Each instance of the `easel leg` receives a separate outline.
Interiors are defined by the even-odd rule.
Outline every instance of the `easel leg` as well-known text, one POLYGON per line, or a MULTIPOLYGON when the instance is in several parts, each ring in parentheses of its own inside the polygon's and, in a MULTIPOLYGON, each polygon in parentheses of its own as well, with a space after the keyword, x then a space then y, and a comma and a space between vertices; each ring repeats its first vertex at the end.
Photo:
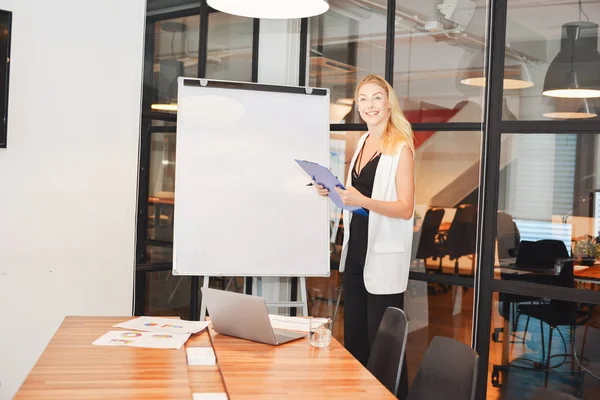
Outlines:
POLYGON ((303 316, 308 316, 307 297, 306 277, 300 277, 300 286, 302 305, 303 312, 303 316))
POLYGON ((259 278, 257 277, 253 277, 252 280, 253 280, 252 289, 252 295, 258 296, 262 296, 262 280, 260 280, 260 289, 259 286, 259 278))
MULTIPOLYGON (((206 305, 205 305, 203 297, 202 298, 201 302, 200 317, 200 321, 205 321, 206 313, 206 305)), ((209 276, 204 276, 203 279, 203 287, 208 287, 209 285, 209 276)))

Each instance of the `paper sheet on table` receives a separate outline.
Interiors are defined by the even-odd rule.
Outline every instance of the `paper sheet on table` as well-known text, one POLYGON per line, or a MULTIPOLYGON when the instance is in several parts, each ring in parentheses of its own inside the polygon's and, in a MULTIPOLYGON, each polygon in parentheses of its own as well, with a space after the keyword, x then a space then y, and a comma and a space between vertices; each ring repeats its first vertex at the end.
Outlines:
POLYGON ((218 392, 220 393, 193 393, 193 400, 228 400, 226 393, 218 392))
POLYGON ((182 334, 187 333, 192 334, 197 333, 205 329, 210 323, 209 321, 190 321, 170 318, 154 317, 140 317, 112 326, 121 328, 141 331, 167 333, 176 334, 182 334))
POLYGON ((92 343, 94 345, 109 346, 141 347, 146 348, 179 349, 186 342, 190 335, 189 333, 185 334, 171 334, 152 332, 142 332, 129 330, 131 331, 110 331, 102 336, 92 343))
POLYGON ((187 347, 186 350, 188 365, 216 365, 216 359, 214 351, 212 347, 187 347))
POLYGON ((573 267, 575 271, 579 271, 584 270, 590 267, 583 265, 576 265, 573 267))
POLYGON ((309 319, 305 318, 293 317, 274 315, 269 314, 269 319, 270 317, 272 327, 275 329, 293 330, 294 331, 309 332, 309 319))

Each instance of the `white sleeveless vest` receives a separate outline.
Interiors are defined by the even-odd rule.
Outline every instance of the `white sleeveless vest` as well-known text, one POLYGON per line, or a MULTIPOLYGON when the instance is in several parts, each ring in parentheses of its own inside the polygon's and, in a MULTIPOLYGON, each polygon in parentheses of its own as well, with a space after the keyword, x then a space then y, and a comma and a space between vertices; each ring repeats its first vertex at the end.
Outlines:
MULTIPOLYGON (((364 272, 364 281, 366 290, 370 293, 380 295, 401 293, 405 291, 407 287, 411 256, 413 233, 413 222, 414 214, 407 220, 387 217, 370 211, 368 230, 368 241, 364 272)), ((376 200, 387 201, 397 201, 396 182, 396 174, 401 153, 403 146, 400 147, 395 155, 381 155, 375 175, 372 198, 376 200)), ((343 210, 344 236, 340 265, 340 272, 344 272, 350 234, 351 212, 343 210)), ((350 164, 346 185, 351 187, 352 173, 357 156, 369 133, 365 133, 360 139, 357 148, 350 164)))

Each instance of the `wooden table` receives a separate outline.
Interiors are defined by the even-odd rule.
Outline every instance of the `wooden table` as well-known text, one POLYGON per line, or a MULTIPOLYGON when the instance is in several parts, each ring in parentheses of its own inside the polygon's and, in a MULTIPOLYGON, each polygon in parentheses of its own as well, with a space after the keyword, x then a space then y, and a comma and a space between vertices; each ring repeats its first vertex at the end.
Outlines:
POLYGON ((587 268, 579 270, 574 270, 574 276, 576 281, 588 283, 600 283, 600 266, 591 266, 587 268))
MULTIPOLYGON (((573 273, 575 282, 594 283, 600 283, 600 265, 596 265, 580 269, 575 266, 573 273)), ((519 273, 522 275, 540 274, 544 274, 548 275, 548 272, 544 272, 536 273, 529 271, 520 270, 512 268, 503 268, 503 264, 496 264, 494 270, 494 279, 502 279, 502 274, 510 274, 519 273)))
POLYGON ((66 317, 18 392, 14 399, 159 399, 192 399, 188 376, 186 356, 184 351, 102 346, 95 346, 91 343, 110 330, 114 324, 126 321, 132 317, 66 317))
POLYGON ((184 349, 175 350, 96 346, 90 344, 111 329, 113 325, 131 319, 131 317, 67 317, 28 376, 14 399, 191 399, 194 392, 226 392, 230 400, 247 399, 281 399, 286 400, 303 399, 394 399, 393 395, 378 381, 333 338, 329 348, 319 349, 311 347, 306 338, 279 346, 272 346, 216 334, 212 329, 193 336, 186 342, 186 347, 214 346, 218 366, 188 366, 184 349))
POLYGON ((248 399, 304 400, 309 399, 396 399, 393 395, 378 381, 333 338, 329 348, 313 348, 306 338, 279 346, 272 346, 238 339, 214 333, 212 337, 213 345, 229 396, 231 400, 248 399))
POLYGON ((153 204, 170 205, 174 205, 174 198, 172 197, 149 197, 147 202, 151 205, 153 204))

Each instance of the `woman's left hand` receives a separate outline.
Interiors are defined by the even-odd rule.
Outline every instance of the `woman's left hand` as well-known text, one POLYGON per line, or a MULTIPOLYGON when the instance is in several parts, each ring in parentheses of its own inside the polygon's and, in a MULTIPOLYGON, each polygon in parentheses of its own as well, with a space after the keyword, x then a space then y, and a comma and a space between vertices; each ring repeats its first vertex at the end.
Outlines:
POLYGON ((350 186, 344 190, 338 187, 335 188, 341 199, 344 205, 357 206, 362 206, 363 202, 366 197, 363 195, 355 188, 350 186))

